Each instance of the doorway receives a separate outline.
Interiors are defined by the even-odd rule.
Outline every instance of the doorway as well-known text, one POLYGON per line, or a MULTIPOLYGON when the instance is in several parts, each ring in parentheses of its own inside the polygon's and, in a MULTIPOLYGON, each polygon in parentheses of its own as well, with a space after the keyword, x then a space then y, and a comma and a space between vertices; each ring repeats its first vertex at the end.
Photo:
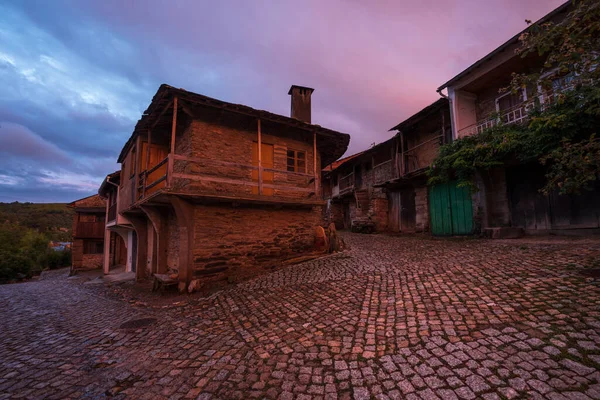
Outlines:
POLYGON ((458 187, 456 182, 451 182, 430 187, 429 192, 430 207, 431 229, 433 235, 467 235, 472 233, 473 229, 473 216, 471 195, 468 189, 464 187, 458 187))

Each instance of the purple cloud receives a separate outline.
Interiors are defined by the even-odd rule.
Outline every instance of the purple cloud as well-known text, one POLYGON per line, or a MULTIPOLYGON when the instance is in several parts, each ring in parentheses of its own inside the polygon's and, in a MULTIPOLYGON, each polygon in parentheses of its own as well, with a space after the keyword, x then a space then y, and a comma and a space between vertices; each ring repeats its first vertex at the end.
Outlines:
MULTIPOLYGON (((245 104, 285 115, 289 113, 287 90, 292 83, 316 88, 313 98, 313 122, 352 134, 349 155, 390 137, 388 129, 438 98, 434 89, 525 27, 524 19, 537 19, 561 4, 562 0, 511 0, 493 3, 469 0, 402 2, 386 0, 375 3, 335 0, 326 2, 311 0, 305 2, 229 1, 215 2, 142 0, 89 2, 28 0, 0 5, 0 32, 5 40, 0 51, 0 124, 18 124, 71 160, 73 165, 56 168, 49 160, 39 168, 75 181, 81 185, 60 190, 66 202, 82 194, 74 188, 90 191, 89 182, 115 170, 114 160, 161 82, 228 101, 245 104)), ((10 180, 13 199, 32 199, 31 186, 46 184, 35 179, 11 170, 16 176, 10 180), (13 191, 20 184, 21 192, 13 191)), ((0 178, 11 167, 0 163, 0 178)), ((0 192, 9 186, 0 179, 0 192)))

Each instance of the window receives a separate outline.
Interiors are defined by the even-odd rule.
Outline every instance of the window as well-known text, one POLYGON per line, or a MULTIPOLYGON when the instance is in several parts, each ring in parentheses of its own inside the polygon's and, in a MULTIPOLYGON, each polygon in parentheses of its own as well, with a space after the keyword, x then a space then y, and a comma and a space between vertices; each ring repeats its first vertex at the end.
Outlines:
POLYGON ((306 154, 304 151, 288 150, 287 153, 287 171, 291 172, 295 172, 306 173, 306 154))
POLYGON ((103 254, 104 247, 103 242, 103 241, 84 241, 83 246, 83 254, 103 254))
POLYGON ((336 173, 333 177, 333 186, 338 186, 338 176, 336 173))
POLYGON ((501 113, 509 111, 522 103, 527 100, 526 91, 521 89, 516 93, 509 92, 504 94, 500 96, 496 99, 496 110, 501 113))

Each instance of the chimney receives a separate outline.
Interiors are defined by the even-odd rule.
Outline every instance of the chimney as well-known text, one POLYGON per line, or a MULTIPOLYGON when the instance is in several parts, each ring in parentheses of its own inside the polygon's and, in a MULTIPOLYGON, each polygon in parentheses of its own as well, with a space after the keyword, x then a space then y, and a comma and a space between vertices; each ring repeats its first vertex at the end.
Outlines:
POLYGON ((291 117, 310 124, 311 122, 311 95, 314 89, 307 87, 292 85, 288 93, 291 97, 291 117))

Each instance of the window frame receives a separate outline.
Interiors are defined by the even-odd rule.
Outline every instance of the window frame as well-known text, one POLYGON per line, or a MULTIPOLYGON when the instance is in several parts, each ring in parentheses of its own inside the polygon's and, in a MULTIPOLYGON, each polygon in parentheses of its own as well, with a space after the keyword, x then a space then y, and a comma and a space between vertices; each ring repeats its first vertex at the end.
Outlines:
POLYGON ((104 254, 104 245, 103 241, 99 240, 88 240, 84 242, 83 247, 83 254, 86 255, 95 255, 104 254))
POLYGON ((286 171, 296 173, 302 173, 306 174, 308 170, 307 161, 307 152, 304 150, 300 150, 292 149, 288 148, 286 152, 286 171), (304 166, 303 171, 299 169, 299 160, 304 162, 304 166), (298 156, 298 154, 303 154, 304 158, 301 160, 298 156), (293 157, 290 157, 290 152, 293 152, 293 157), (293 160, 293 165, 290 165, 290 160, 293 160), (294 170, 289 170, 291 166, 294 170))

